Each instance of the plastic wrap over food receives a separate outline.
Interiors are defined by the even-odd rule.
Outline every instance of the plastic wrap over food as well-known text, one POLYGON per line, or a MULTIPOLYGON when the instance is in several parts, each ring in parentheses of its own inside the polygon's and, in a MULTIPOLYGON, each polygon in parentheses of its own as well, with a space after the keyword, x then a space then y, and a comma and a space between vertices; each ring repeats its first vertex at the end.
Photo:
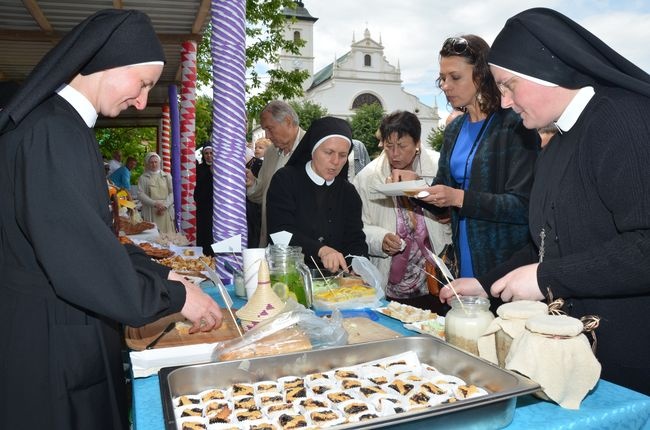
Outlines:
POLYGON ((283 311, 276 316, 260 323, 240 337, 219 343, 215 346, 212 356, 213 361, 221 361, 271 355, 343 345, 347 344, 348 335, 343 325, 343 318, 340 312, 333 312, 330 318, 323 318, 316 316, 314 312, 290 299, 287 303, 283 311))

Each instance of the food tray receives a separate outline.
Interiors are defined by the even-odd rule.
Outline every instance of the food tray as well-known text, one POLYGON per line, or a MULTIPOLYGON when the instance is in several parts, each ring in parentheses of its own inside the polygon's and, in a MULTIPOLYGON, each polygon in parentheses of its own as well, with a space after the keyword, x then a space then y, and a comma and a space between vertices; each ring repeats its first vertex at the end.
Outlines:
POLYGON ((441 372, 457 376, 488 391, 489 395, 456 402, 355 423, 350 423, 333 427, 337 429, 360 429, 393 426, 411 421, 427 419, 426 428, 443 425, 445 430, 456 428, 493 429, 505 427, 512 421, 517 397, 539 391, 540 385, 526 378, 498 367, 431 336, 413 336, 344 346, 320 350, 285 354, 275 356, 163 369, 159 373, 160 388, 166 429, 173 430, 177 429, 172 400, 174 396, 190 393, 196 393, 213 387, 226 386, 239 382, 250 383, 292 375, 296 376, 343 367, 380 359, 391 355, 396 351, 415 351, 420 361, 437 367, 441 372))
MULTIPOLYGON (((438 314, 434 312, 430 312, 430 315, 428 318, 424 318, 417 315, 410 315, 407 317, 401 317, 390 312, 387 307, 380 307, 378 308, 374 308, 374 312, 375 311, 383 315, 388 317, 399 321, 403 323, 411 323, 419 321, 423 321, 429 319, 434 319, 438 318, 438 314)), ((418 315, 425 312, 429 312, 418 308, 418 315)))
POLYGON ((419 333, 434 336, 444 340, 445 338, 444 328, 445 324, 445 317, 439 315, 437 318, 429 320, 419 321, 404 324, 405 328, 419 333), (442 326, 442 328, 438 330, 436 326, 442 326))

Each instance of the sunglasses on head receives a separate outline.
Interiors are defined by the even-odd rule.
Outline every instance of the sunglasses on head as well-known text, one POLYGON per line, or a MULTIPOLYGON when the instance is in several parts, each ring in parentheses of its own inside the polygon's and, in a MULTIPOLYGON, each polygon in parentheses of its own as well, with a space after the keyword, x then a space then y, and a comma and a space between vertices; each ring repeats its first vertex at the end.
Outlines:
POLYGON ((443 44, 443 51, 446 51, 450 53, 458 55, 462 55, 471 50, 469 46, 469 42, 463 37, 451 37, 447 38, 443 44))

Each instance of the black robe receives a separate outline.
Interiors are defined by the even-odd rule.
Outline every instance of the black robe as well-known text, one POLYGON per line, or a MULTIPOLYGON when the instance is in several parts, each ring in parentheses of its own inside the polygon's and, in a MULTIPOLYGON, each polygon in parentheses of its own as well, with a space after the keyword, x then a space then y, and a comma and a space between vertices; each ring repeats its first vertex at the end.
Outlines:
POLYGON ((488 289, 495 280, 514 268, 539 261, 540 233, 544 227, 544 258, 537 270, 537 280, 542 293, 552 292, 554 298, 565 298, 564 310, 572 316, 598 315, 601 319, 598 329, 596 358, 602 363, 602 378, 650 394, 650 343, 647 339, 650 332, 650 214, 650 176, 647 171, 650 164, 650 99, 624 90, 596 86, 596 93, 571 129, 554 137, 542 152, 538 160, 530 200, 529 223, 534 244, 518 252, 511 260, 478 280, 488 289))
POLYGON ((196 240, 197 246, 202 246, 204 255, 214 255, 211 246, 214 242, 212 231, 213 211, 213 175, 210 165, 201 162, 196 169, 196 185, 194 191, 194 198, 196 206, 196 222, 197 238, 196 240))
POLYGON ((290 245, 302 247, 306 264, 314 268, 312 258, 319 263, 318 250, 326 245, 346 255, 368 256, 368 251, 361 216, 361 200, 354 186, 340 176, 329 186, 318 186, 308 177, 304 166, 286 166, 277 171, 272 178, 267 195, 267 220, 269 234, 285 230, 293 234, 290 245))
POLYGON ((128 417, 121 350, 121 324, 140 326, 181 309, 185 300, 185 289, 181 283, 164 280, 169 270, 154 263, 137 249, 123 247, 112 233, 107 187, 102 160, 94 135, 71 105, 57 94, 47 99, 32 111, 13 129, 0 136, 0 322, 4 334, 0 338, 0 414, 4 428, 93 429, 128 429, 128 417))

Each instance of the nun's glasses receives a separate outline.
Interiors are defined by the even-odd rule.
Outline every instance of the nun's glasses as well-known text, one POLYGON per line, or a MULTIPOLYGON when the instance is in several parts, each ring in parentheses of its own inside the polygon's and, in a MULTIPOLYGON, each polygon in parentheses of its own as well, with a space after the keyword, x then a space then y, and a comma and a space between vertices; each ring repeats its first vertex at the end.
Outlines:
POLYGON ((468 42, 465 38, 461 37, 451 37, 446 39, 442 46, 442 50, 451 53, 451 54, 462 55, 469 51, 471 54, 471 49, 468 42))

